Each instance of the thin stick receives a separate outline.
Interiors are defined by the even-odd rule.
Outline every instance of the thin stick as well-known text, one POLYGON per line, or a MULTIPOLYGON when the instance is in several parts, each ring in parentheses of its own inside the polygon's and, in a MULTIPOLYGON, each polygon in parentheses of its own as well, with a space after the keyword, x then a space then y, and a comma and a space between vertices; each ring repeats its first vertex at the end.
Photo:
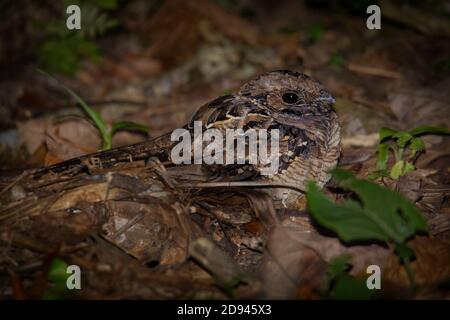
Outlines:
POLYGON ((401 73, 394 71, 371 66, 359 65, 351 63, 350 62, 347 66, 347 67, 350 71, 367 75, 380 77, 392 79, 401 79, 404 77, 401 73))
POLYGON ((185 188, 203 188, 226 187, 245 187, 268 188, 286 188, 295 190, 305 194, 306 191, 296 186, 280 184, 275 184, 268 182, 250 181, 234 182, 212 182, 200 183, 189 185, 177 185, 178 187, 185 188))
POLYGON ((29 170, 27 170, 25 171, 17 177, 9 184, 0 191, 0 195, 2 195, 7 191, 10 189, 24 178, 28 175, 29 175, 31 171, 29 170))

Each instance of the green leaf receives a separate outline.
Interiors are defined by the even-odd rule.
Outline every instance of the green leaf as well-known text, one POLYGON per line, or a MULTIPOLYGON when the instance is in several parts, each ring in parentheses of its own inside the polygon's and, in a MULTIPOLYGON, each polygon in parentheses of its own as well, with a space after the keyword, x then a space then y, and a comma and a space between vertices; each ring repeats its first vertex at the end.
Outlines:
POLYGON ((111 131, 111 136, 114 136, 115 133, 121 130, 139 131, 145 133, 149 132, 148 131, 148 126, 141 124, 130 122, 122 121, 124 122, 118 122, 113 125, 111 131))
POLYGON ((58 37, 63 38, 69 35, 70 34, 70 30, 66 27, 66 21, 62 19, 58 20, 53 20, 46 22, 43 26, 44 29, 47 34, 58 37))
POLYGON ((425 126, 420 126, 410 131, 409 132, 410 135, 415 136, 416 136, 428 133, 439 134, 443 134, 447 135, 450 134, 450 130, 446 128, 438 127, 434 126, 430 126, 424 125, 425 126))
POLYGON ((412 137, 409 147, 411 151, 411 155, 410 157, 412 158, 417 154, 421 152, 425 149, 425 145, 422 139, 418 137, 414 137, 413 139, 412 137))
POLYGON ((106 10, 110 10, 117 9, 118 5, 118 0, 94 0, 94 3, 101 8, 106 10))
POLYGON ((390 177, 393 179, 397 179, 404 175, 408 172, 412 171, 415 169, 414 165, 410 162, 406 162, 402 160, 400 160, 392 167, 390 173, 390 177))
POLYGON ((44 42, 36 49, 36 57, 38 61, 43 67, 52 72, 62 72, 69 75, 73 75, 78 68, 79 64, 81 58, 86 57, 93 59, 95 61, 99 61, 101 57, 100 51, 97 45, 93 42, 85 39, 76 35, 70 35, 66 36, 63 36, 56 39, 51 39, 44 42))
POLYGON ((36 52, 36 57, 40 65, 53 72, 62 72, 69 75, 73 75, 77 69, 79 63, 74 44, 71 40, 48 40, 39 47, 36 52))
POLYGON ((375 293, 374 291, 368 289, 365 279, 360 279, 353 277, 348 274, 348 270, 350 269, 350 260, 351 256, 347 254, 332 258, 328 265, 327 278, 329 295, 331 298, 339 300, 344 299, 370 299, 375 293))
POLYGON ((308 186, 307 197, 309 210, 316 221, 321 225, 336 232, 344 241, 349 242, 356 240, 377 240, 386 241, 389 239, 380 227, 375 223, 366 217, 359 205, 355 202, 348 200, 343 205, 338 205, 334 203, 320 191, 313 181, 308 186))
POLYGON ((415 168, 415 166, 410 162, 406 162, 403 170, 403 175, 414 170, 415 168))
POLYGON ((90 58, 95 62, 100 62, 102 57, 99 47, 93 42, 88 40, 80 39, 77 43, 76 52, 81 56, 85 56, 90 58))
POLYGON ((49 286, 43 296, 43 299, 48 300, 62 299, 64 296, 69 294, 69 291, 67 289, 67 280, 69 276, 67 272, 68 264, 64 261, 58 258, 56 258, 52 261, 47 278, 49 283, 49 286))
POLYGON ((339 68, 343 66, 344 64, 344 58, 341 53, 337 53, 335 54, 334 54, 330 57, 329 64, 332 65, 339 67, 339 68))
POLYGON ((74 92, 69 88, 63 85, 63 86, 66 90, 81 106, 86 113, 92 120, 95 124, 99 130, 103 139, 103 140, 107 140, 109 137, 109 133, 107 127, 107 125, 103 119, 100 114, 91 108, 74 92))
POLYGON ((350 172, 336 169, 332 173, 342 186, 354 192, 360 201, 348 200, 338 204, 332 201, 320 191, 314 182, 308 183, 307 197, 309 210, 316 221, 323 226, 336 232, 340 238, 346 242, 369 240, 392 241, 396 243, 402 243, 417 232, 426 231, 427 227, 426 221, 417 208, 397 192, 391 190, 366 180, 358 179, 350 172))
POLYGON ((365 279, 359 279, 351 276, 347 274, 344 274, 336 279, 335 284, 330 294, 332 298, 339 300, 367 300, 371 298, 376 294, 375 290, 369 290, 366 283, 365 279))
POLYGON ((377 148, 377 169, 380 170, 385 170, 388 159, 388 153, 389 147, 388 145, 384 143, 380 143, 377 148))
POLYGON ((388 171, 385 169, 381 170, 376 170, 368 174, 367 178, 370 180, 375 180, 379 178, 388 177, 390 176, 388 171))
POLYGON ((93 121, 100 132, 104 145, 108 150, 111 146, 111 136, 108 130, 105 122, 99 113, 92 109, 73 91, 69 88, 64 85, 59 83, 56 79, 47 73, 41 70, 37 70, 42 74, 57 82, 77 101, 81 106, 86 113, 91 119, 93 121))
POLYGON ((390 172, 390 177, 393 179, 397 179, 403 175, 404 171, 405 162, 402 159, 393 165, 390 172))
POLYGON ((319 23, 315 23, 308 28, 307 32, 309 40, 315 42, 319 40, 323 35, 325 31, 323 25, 319 23))
POLYGON ((393 135, 394 136, 392 137, 397 139, 397 144, 399 147, 400 148, 404 148, 413 137, 412 135, 407 132, 401 131, 400 131, 393 135))
POLYGON ((395 134, 399 131, 397 131, 389 128, 384 127, 379 130, 379 138, 380 142, 382 142, 390 138, 395 134))
POLYGON ((415 256, 414 252, 410 247, 405 244, 397 244, 395 248, 397 255, 402 259, 406 259, 410 260, 411 259, 415 256))
POLYGON ((117 26, 119 22, 115 19, 112 19, 107 13, 101 12, 100 8, 96 6, 89 3, 87 3, 82 6, 83 17, 82 22, 83 27, 79 31, 82 37, 89 39, 93 39, 98 36, 101 36, 109 30, 117 26))
POLYGON ((66 286, 66 281, 69 275, 67 273, 68 264, 64 261, 58 258, 55 258, 52 262, 48 276, 48 280, 56 284, 62 284, 62 286, 66 286))
POLYGON ((351 256, 350 254, 344 254, 339 256, 338 256, 331 259, 328 265, 328 269, 327 274, 330 278, 330 280, 340 275, 341 274, 346 272, 346 271, 349 267, 351 256))

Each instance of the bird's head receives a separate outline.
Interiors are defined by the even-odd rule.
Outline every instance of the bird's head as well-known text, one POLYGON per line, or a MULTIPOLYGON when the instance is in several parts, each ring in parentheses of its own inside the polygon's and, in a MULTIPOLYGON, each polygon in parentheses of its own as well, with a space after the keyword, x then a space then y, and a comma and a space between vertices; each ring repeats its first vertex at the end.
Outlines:
POLYGON ((239 95, 256 100, 273 114, 279 114, 292 115, 301 117, 320 116, 328 114, 333 111, 332 107, 335 102, 334 97, 317 81, 302 73, 282 70, 265 73, 243 85, 239 91, 239 95))

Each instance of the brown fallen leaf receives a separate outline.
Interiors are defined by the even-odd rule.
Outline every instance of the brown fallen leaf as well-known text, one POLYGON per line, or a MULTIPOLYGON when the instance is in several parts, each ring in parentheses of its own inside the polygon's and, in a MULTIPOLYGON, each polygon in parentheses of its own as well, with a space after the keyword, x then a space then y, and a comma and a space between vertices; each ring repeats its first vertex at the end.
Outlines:
POLYGON ((347 246, 340 242, 338 238, 321 235, 313 229, 291 219, 285 219, 280 226, 274 228, 269 237, 262 267, 264 293, 266 298, 273 299, 302 298, 297 294, 305 295, 309 298, 315 297, 325 289, 325 274, 327 270, 327 264, 332 258, 345 254, 351 254, 352 267, 350 274, 355 276, 366 273, 367 266, 374 264, 383 267, 389 254, 389 249, 376 244, 347 246))
POLYGON ((148 55, 154 57, 160 61, 165 69, 171 68, 184 62, 191 58, 205 39, 208 35, 203 32, 202 28, 207 22, 218 33, 235 41, 242 42, 254 46, 259 42, 259 34, 257 28, 250 23, 237 16, 227 12, 224 8, 213 1, 206 0, 196 1, 190 1, 171 0, 163 3, 155 14, 144 27, 140 37, 152 45, 148 50, 148 55))
MULTIPOLYGON (((433 237, 419 236, 408 242, 414 250, 417 258, 411 264, 411 268, 413 272, 415 280, 418 285, 430 286, 446 281, 450 278, 450 245, 433 237)), ((391 253, 383 270, 383 280, 397 286, 405 287, 409 287, 410 283, 404 267, 399 262, 398 256, 391 253)))
POLYGON ((85 154, 94 152, 98 150, 101 142, 97 129, 93 127, 90 123, 85 120, 78 119, 76 120, 69 120, 62 122, 56 123, 48 127, 46 131, 45 141, 47 148, 47 154, 45 160, 45 165, 50 165, 85 154))

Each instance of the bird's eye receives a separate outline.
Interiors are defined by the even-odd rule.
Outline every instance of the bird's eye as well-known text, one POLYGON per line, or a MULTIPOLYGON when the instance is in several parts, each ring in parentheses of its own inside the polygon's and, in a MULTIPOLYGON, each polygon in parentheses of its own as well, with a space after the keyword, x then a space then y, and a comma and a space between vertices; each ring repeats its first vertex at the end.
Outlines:
POLYGON ((294 104, 298 102, 299 98, 297 94, 291 92, 287 92, 282 95, 282 100, 287 104, 294 104))

